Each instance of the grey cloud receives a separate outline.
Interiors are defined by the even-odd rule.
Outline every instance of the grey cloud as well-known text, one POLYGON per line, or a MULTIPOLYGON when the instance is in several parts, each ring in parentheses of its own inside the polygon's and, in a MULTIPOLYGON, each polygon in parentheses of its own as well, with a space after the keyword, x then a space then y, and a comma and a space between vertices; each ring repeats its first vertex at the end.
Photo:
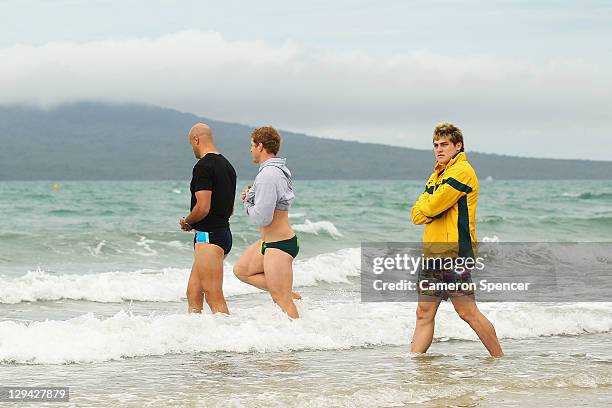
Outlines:
POLYGON ((382 57, 356 51, 337 52, 290 43, 275 47, 262 41, 229 41, 216 32, 187 31, 151 39, 135 39, 78 43, 53 43, 38 47, 18 46, 0 49, 0 70, 1 104, 22 103, 49 106, 64 102, 87 99, 121 102, 141 102, 175 108, 218 119, 252 124, 273 123, 292 130, 305 131, 326 136, 424 147, 430 143, 419 136, 429 134, 436 121, 450 118, 471 129, 473 149, 485 151, 500 149, 509 153, 536 156, 605 158, 601 152, 591 152, 587 144, 584 149, 549 148, 557 138, 568 140, 579 136, 583 141, 596 138, 612 119, 609 97, 612 91, 611 66, 575 60, 552 60, 540 63, 503 60, 485 56, 447 56, 424 52, 382 57), (499 135, 496 144, 492 142, 491 134, 499 135))

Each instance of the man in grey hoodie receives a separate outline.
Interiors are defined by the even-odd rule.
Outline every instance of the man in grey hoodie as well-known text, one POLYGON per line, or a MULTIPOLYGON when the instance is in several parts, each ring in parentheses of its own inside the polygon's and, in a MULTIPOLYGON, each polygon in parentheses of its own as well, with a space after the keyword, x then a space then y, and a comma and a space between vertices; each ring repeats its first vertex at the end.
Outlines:
POLYGON ((242 198, 249 220, 259 226, 261 239, 249 246, 234 266, 234 273, 241 280, 263 290, 270 292, 273 300, 290 318, 299 318, 298 311, 292 299, 300 299, 300 295, 292 291, 293 276, 292 263, 299 251, 299 245, 297 237, 289 224, 288 212, 295 197, 292 184, 291 173, 286 166, 286 159, 276 157, 280 147, 281 139, 277 131, 269 125, 255 129, 252 133, 251 144, 251 154, 254 162, 260 165, 258 174, 252 186, 248 186, 242 193, 242 198))

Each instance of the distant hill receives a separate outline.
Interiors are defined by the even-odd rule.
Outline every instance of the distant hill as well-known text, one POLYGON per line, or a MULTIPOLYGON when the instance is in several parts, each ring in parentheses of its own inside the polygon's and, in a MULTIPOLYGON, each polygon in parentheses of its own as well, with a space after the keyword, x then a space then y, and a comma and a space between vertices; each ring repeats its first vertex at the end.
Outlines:
MULTIPOLYGON (((117 105, 85 102, 65 105, 48 110, 17 106, 0 106, 0 180, 126 180, 185 179, 190 177, 190 172, 195 160, 187 140, 187 132, 194 123, 202 121, 212 126, 217 146, 234 165, 240 178, 247 179, 255 175, 258 167, 250 161, 249 146, 252 127, 239 124, 221 122, 169 109, 140 105, 117 105)), ((430 174, 433 164, 433 154, 429 151, 376 144, 334 140, 281 131, 283 138, 282 152, 297 179, 423 179, 430 174)), ((537 159, 468 152, 468 156, 481 179, 491 176, 496 179, 612 179, 612 162, 580 160, 537 159)))

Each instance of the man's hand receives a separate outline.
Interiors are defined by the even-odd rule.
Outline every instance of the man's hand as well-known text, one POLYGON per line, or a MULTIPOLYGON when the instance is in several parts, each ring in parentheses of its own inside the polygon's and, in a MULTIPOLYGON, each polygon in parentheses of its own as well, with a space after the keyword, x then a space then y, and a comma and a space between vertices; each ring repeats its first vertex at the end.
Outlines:
POLYGON ((191 231, 192 229, 192 227, 185 221, 185 217, 182 217, 179 221, 179 223, 181 230, 186 231, 191 231))
POLYGON ((252 186, 253 185, 248 185, 242 193, 242 201, 244 202, 246 200, 246 196, 249 190, 252 186))

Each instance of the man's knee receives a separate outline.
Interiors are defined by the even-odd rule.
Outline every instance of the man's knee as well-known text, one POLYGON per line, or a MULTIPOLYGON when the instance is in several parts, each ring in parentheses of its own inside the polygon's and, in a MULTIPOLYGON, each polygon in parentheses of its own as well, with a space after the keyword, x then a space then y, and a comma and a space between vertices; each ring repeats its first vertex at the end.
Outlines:
POLYGON ((203 290, 203 294, 205 299, 207 303, 214 302, 224 299, 223 293, 221 287, 212 287, 208 286, 210 287, 205 287, 203 290))
POLYGON ((242 263, 238 262, 234 265, 233 270, 233 272, 235 276, 241 280, 243 280, 246 274, 248 269, 247 266, 242 263))
POLYGON ((477 318, 478 314, 478 310, 474 307, 470 307, 469 306, 465 307, 455 307, 455 310, 461 319, 467 322, 473 321, 473 320, 477 318))
POLYGON ((416 315, 417 321, 424 322, 429 322, 434 320, 436 312, 436 308, 433 302, 431 304, 423 305, 419 304, 416 309, 416 315))
POLYGON ((202 280, 200 284, 204 295, 211 296, 221 293, 222 293, 222 281, 216 280, 211 280, 202 280))
POLYGON ((188 284, 186 292, 186 295, 188 299, 198 299, 198 298, 203 296, 203 291, 199 284, 188 284))

